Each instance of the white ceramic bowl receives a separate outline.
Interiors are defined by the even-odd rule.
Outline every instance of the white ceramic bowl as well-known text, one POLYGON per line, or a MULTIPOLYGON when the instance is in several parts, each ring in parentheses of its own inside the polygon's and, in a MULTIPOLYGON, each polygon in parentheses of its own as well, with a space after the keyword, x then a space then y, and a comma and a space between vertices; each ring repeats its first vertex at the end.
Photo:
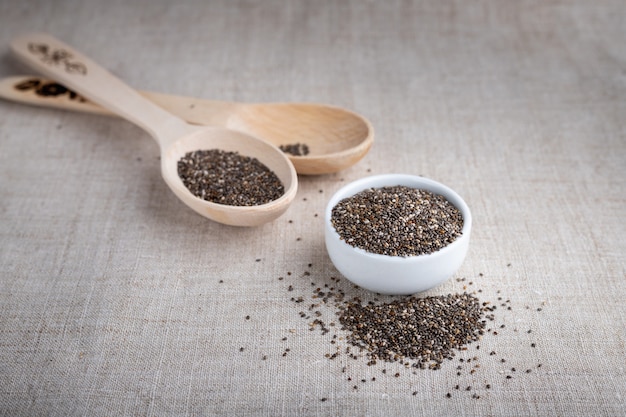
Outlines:
POLYGON ((327 250, 334 265, 347 279, 363 288, 383 294, 408 295, 427 290, 439 285, 451 277, 461 266, 468 250, 472 220, 469 208, 462 198, 454 191, 441 183, 423 177, 401 174, 388 174, 368 177, 349 183, 334 194, 327 205, 325 213, 325 241, 327 250), (443 196, 460 210, 464 222, 461 235, 450 244, 437 251, 430 254, 406 257, 382 255, 368 252, 350 245, 341 239, 331 222, 332 209, 339 201, 367 189, 397 185, 424 189, 443 196))

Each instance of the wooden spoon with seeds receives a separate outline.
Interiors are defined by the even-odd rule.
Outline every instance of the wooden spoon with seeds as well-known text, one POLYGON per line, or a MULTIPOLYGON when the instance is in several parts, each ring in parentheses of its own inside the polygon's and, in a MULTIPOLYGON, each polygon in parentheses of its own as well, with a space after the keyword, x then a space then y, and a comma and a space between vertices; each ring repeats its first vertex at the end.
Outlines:
POLYGON ((238 226, 255 226, 271 221, 285 212, 294 198, 297 188, 297 174, 292 164, 282 151, 271 144, 248 134, 224 128, 192 125, 173 115, 144 97, 84 55, 50 35, 39 33, 32 33, 14 39, 11 43, 11 50, 21 60, 35 69, 67 86, 88 99, 144 129, 158 142, 161 153, 161 172, 166 183, 180 200, 199 214, 221 223, 238 226), (213 203, 194 196, 184 185, 178 174, 177 163, 188 151, 218 149, 256 158, 276 174, 285 188, 282 196, 268 203, 254 206, 235 206, 213 203))
MULTIPOLYGON (((339 107, 312 103, 244 103, 215 101, 143 91, 139 91, 142 95, 171 113, 191 123, 224 127, 243 132, 268 141, 284 150, 294 165, 298 174, 313 175, 333 173, 352 166, 364 157, 372 146, 374 133, 370 122, 360 115, 339 107), (310 152, 289 152, 290 146, 297 151, 305 149, 310 152)), ((110 111, 83 98, 55 81, 32 76, 12 76, 0 80, 0 97, 17 102, 91 113, 113 115, 110 111)))

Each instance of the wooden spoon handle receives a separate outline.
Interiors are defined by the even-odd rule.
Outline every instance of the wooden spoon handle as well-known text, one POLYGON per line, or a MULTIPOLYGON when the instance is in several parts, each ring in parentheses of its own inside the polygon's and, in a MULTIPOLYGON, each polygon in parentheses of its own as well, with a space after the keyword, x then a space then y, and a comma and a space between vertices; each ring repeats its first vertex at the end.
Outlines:
POLYGON ((0 96, 4 99, 24 104, 90 113, 114 116, 114 114, 100 106, 92 102, 61 84, 43 77, 30 75, 31 76, 11 76, 0 79, 0 96))
MULTIPOLYGON (((53 108, 106 115, 115 115, 56 81, 39 76, 27 75, 19 75, 0 78, 0 98, 20 103, 53 108)), ((190 123, 201 125, 225 126, 232 115, 247 104, 222 101, 214 101, 192 97, 172 95, 161 93, 136 90, 143 96, 172 114, 190 123)))
POLYGON ((182 120, 174 116, 148 100, 96 63, 71 47, 49 35, 41 33, 31 33, 14 39, 11 43, 11 51, 21 60, 33 68, 62 83, 69 88, 116 114, 134 123, 148 132, 158 141, 162 148, 175 139, 189 132, 192 128, 182 120))

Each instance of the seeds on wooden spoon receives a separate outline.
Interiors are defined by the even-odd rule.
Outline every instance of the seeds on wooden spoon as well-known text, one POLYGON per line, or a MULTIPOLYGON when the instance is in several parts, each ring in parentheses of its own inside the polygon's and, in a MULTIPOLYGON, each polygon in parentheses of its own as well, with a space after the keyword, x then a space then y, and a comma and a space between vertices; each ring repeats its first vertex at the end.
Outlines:
POLYGON ((268 203, 281 197, 284 193, 284 186, 275 173, 257 159, 241 155, 236 152, 229 152, 217 149, 190 151, 178 161, 178 174, 185 185, 192 194, 204 200, 220 204, 235 206, 254 206, 268 203))

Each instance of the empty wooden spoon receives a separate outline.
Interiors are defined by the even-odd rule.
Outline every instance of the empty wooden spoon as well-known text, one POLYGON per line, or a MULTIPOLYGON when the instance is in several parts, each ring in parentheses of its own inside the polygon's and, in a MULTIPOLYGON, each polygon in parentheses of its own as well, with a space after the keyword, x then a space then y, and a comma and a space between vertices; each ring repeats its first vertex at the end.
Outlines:
POLYGON ((278 148, 271 144, 248 134, 224 128, 192 125, 173 115, 145 98, 87 57, 50 35, 34 32, 17 38, 11 42, 11 51, 24 62, 47 76, 59 81, 83 96, 146 130, 159 143, 161 154, 161 170, 163 178, 177 197, 196 212, 217 222, 239 226, 256 226, 272 220, 281 215, 293 200, 297 189, 297 174, 291 162, 278 148), (282 196, 268 203, 252 206, 235 206, 213 203, 194 196, 185 186, 178 174, 177 163, 189 151, 218 149, 256 158, 277 175, 285 188, 282 196))
MULTIPOLYGON (((371 148, 374 135, 373 129, 369 121, 360 115, 339 107, 313 103, 246 103, 215 101, 144 91, 138 91, 144 96, 173 114, 191 123, 203 125, 220 126, 243 132, 268 141, 279 147, 287 147, 295 145, 295 149, 307 149, 308 153, 299 155, 287 154, 299 174, 314 175, 333 173, 349 167, 361 160, 371 148)), ((109 111, 85 99, 56 81, 33 76, 14 76, 0 80, 0 97, 17 102, 101 114, 114 115, 109 111)))

